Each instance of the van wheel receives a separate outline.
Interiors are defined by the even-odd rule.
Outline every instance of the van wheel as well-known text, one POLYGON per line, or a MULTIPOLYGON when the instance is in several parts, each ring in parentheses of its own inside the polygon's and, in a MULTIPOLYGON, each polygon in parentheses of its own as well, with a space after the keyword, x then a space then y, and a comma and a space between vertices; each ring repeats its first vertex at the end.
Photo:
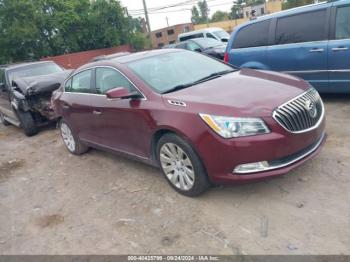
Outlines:
POLYGON ((192 147, 184 140, 175 134, 168 133, 161 137, 158 143, 157 150, 157 155, 160 166, 169 184, 178 192, 186 196, 193 197, 199 195, 205 191, 211 186, 207 176, 206 171, 199 157, 192 147))
POLYGON ((71 129, 65 121, 61 120, 59 125, 60 127, 61 136, 66 146, 70 153, 77 155, 79 155, 83 154, 88 151, 89 147, 80 142, 80 140, 74 135, 72 130, 71 129))
POLYGON ((22 129, 23 128, 25 135, 29 137, 37 134, 38 133, 38 129, 30 112, 26 112, 18 111, 16 112, 21 124, 22 129))
POLYGON ((1 111, 0 114, 0 121, 4 126, 8 126, 11 124, 9 122, 5 120, 4 115, 1 111))

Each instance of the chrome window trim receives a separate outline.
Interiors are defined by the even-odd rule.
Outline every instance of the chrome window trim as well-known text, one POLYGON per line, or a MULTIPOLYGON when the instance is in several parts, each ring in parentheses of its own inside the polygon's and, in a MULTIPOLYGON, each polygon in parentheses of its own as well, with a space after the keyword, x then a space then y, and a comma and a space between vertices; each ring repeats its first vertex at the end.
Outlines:
POLYGON ((239 174, 245 174, 263 172, 276 169, 282 168, 290 165, 308 156, 318 149, 320 145, 321 145, 323 141, 325 136, 325 132, 323 132, 319 140, 316 145, 315 145, 309 150, 303 154, 287 162, 280 164, 272 165, 263 169, 254 171, 255 170, 243 171, 234 171, 234 173, 239 174))
POLYGON ((80 94, 98 96, 102 96, 106 97, 106 95, 102 94, 85 93, 73 92, 66 91, 65 88, 66 83, 76 75, 85 71, 89 70, 93 70, 99 68, 108 68, 112 69, 116 71, 126 78, 135 88, 143 97, 138 100, 147 100, 147 98, 141 90, 135 85, 133 81, 132 81, 122 72, 118 69, 114 67, 110 66, 91 66, 93 67, 86 68, 77 72, 74 72, 69 78, 64 81, 63 86, 63 91, 64 93, 75 94, 80 94))
MULTIPOLYGON (((318 128, 321 124, 324 118, 325 114, 325 110, 323 102, 321 98, 320 99, 321 106, 322 110, 321 115, 317 123, 313 126, 307 129, 306 129, 299 131, 291 131, 289 130, 281 124, 280 123, 277 119, 276 116, 276 109, 277 109, 284 106, 297 99, 303 96, 307 93, 314 89, 315 90, 314 88, 310 88, 304 92, 296 97, 286 102, 274 109, 272 116, 275 121, 285 130, 290 133, 295 134, 299 134, 308 132, 318 128)), ((316 92, 318 93, 317 90, 316 92)))
POLYGON ((319 73, 336 72, 350 72, 350 69, 338 69, 336 70, 308 70, 292 71, 279 71, 282 73, 292 74, 299 73, 309 74, 314 73, 319 73))

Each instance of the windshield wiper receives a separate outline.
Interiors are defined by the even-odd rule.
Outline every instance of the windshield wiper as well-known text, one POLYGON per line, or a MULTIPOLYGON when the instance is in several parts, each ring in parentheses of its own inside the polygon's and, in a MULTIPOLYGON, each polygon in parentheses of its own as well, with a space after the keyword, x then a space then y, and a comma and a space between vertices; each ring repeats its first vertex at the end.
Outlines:
POLYGON ((163 94, 165 94, 180 90, 200 83, 214 79, 226 74, 227 74, 238 70, 234 69, 229 69, 231 70, 226 70, 214 73, 211 74, 196 81, 190 83, 178 85, 162 93, 163 94))

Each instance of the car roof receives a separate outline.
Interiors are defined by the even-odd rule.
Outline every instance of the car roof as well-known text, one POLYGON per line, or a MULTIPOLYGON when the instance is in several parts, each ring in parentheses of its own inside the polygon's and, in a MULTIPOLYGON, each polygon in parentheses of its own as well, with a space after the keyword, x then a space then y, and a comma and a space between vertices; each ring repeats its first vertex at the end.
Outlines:
POLYGON ((130 52, 119 52, 115 53, 107 55, 101 55, 93 58, 91 61, 92 62, 103 60, 107 60, 122 56, 130 54, 130 52))
POLYGON ((185 52, 185 51, 181 49, 177 49, 171 48, 169 49, 161 49, 145 51, 132 53, 106 60, 94 61, 96 62, 91 62, 82 66, 76 70, 76 72, 80 71, 96 66, 115 66, 119 64, 124 64, 135 61, 151 57, 163 54, 171 53, 176 52, 185 52))
POLYGON ((211 32, 220 30, 224 30, 222 28, 216 27, 208 27, 210 28, 205 28, 201 29, 188 32, 179 34, 178 38, 179 37, 181 37, 185 36, 199 33, 204 32, 211 32))
POLYGON ((5 70, 15 69, 23 67, 25 67, 38 64, 53 63, 55 62, 51 61, 37 61, 35 62, 24 62, 16 63, 1 65, 0 66, 1 69, 7 69, 5 70))
POLYGON ((110 61, 119 63, 123 64, 138 60, 146 58, 155 56, 157 55, 169 53, 181 51, 182 50, 172 49, 159 49, 157 50, 153 50, 138 52, 123 56, 112 59, 110 61))

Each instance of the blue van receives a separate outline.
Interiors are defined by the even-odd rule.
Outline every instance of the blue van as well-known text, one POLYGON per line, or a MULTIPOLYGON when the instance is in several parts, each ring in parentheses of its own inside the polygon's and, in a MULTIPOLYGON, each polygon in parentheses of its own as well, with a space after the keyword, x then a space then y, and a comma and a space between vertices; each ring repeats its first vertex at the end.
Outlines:
POLYGON ((225 54, 225 62, 244 68, 249 68, 278 71, 296 75, 310 82, 319 92, 338 93, 350 93, 350 0, 341 0, 328 2, 300 7, 261 17, 237 27, 232 33, 225 54))

